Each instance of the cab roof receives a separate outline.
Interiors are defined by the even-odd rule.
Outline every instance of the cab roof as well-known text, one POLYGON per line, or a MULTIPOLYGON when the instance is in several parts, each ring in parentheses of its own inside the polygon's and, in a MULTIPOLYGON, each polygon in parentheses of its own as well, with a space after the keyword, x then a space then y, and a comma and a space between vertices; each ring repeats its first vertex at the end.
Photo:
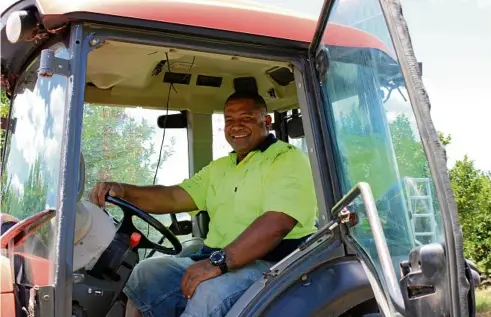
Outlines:
MULTIPOLYGON (((163 24, 174 27, 179 33, 179 27, 190 27, 211 32, 230 32, 239 33, 265 39, 278 40, 300 48, 307 49, 309 43, 312 39, 317 25, 317 17, 309 17, 285 10, 240 0, 86 0, 1 0, 0 9, 2 13, 1 37, 2 45, 1 51, 2 61, 2 86, 5 86, 5 79, 19 72, 27 58, 27 54, 31 54, 37 46, 31 42, 25 42, 13 44, 9 43, 6 37, 4 27, 10 12, 27 8, 35 9, 38 13, 38 18, 43 26, 52 33, 70 21, 84 21, 120 25, 128 25, 151 29, 163 24)), ((391 56, 390 51, 382 41, 363 31, 346 26, 330 23, 323 37, 324 44, 335 46, 379 49, 391 56)))
MULTIPOLYGON (((98 0, 3 0, 0 8, 1 12, 14 4, 23 3, 36 6, 47 28, 55 28, 66 22, 81 16, 88 20, 97 19, 103 16, 109 16, 136 19, 145 21, 160 22, 242 33, 308 43, 312 40, 317 23, 317 18, 278 8, 241 0, 106 0, 102 1, 98 0)), ((364 47, 387 50, 385 44, 378 39, 360 30, 332 23, 324 37, 325 43, 331 45, 364 47)))

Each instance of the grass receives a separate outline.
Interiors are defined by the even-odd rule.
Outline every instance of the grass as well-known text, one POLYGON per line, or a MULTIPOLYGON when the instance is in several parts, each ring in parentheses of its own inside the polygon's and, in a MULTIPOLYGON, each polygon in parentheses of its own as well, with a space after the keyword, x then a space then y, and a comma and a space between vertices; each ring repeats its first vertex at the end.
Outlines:
POLYGON ((477 316, 480 317, 491 317, 491 288, 486 288, 488 289, 480 289, 476 290, 476 304, 477 316))

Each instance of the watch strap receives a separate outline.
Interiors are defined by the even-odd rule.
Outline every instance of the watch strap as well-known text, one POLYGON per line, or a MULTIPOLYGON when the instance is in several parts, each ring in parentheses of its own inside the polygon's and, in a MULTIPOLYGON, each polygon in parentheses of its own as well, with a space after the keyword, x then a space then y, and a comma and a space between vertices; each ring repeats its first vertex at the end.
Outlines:
POLYGON ((220 269, 223 275, 224 274, 228 272, 228 267, 226 261, 225 261, 219 265, 218 266, 220 269))

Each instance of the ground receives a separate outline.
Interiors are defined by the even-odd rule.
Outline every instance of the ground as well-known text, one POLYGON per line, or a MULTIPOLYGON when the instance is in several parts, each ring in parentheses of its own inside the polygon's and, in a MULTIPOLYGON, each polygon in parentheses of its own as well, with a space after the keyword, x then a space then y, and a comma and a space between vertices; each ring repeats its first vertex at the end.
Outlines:
POLYGON ((489 288, 484 289, 480 289, 476 291, 476 299, 477 317, 491 317, 491 288, 487 287, 489 288))

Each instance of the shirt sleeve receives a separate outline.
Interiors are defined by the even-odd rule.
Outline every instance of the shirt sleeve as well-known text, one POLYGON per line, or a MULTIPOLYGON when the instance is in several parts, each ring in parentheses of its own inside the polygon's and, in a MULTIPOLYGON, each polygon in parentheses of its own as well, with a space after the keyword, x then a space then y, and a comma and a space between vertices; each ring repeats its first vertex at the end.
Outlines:
POLYGON ((308 226, 316 214, 317 203, 312 173, 308 157, 306 154, 295 148, 282 153, 275 158, 266 176, 263 196, 264 198, 263 212, 271 211, 280 212, 287 214, 297 220, 299 226, 303 227, 308 226))
POLYGON ((194 202, 198 208, 198 210, 188 213, 192 216, 196 215, 199 211, 203 210, 207 210, 206 200, 208 187, 209 187, 211 170, 212 167, 210 162, 210 164, 204 167, 197 173, 188 179, 184 180, 179 186, 187 192, 191 197, 194 202))

